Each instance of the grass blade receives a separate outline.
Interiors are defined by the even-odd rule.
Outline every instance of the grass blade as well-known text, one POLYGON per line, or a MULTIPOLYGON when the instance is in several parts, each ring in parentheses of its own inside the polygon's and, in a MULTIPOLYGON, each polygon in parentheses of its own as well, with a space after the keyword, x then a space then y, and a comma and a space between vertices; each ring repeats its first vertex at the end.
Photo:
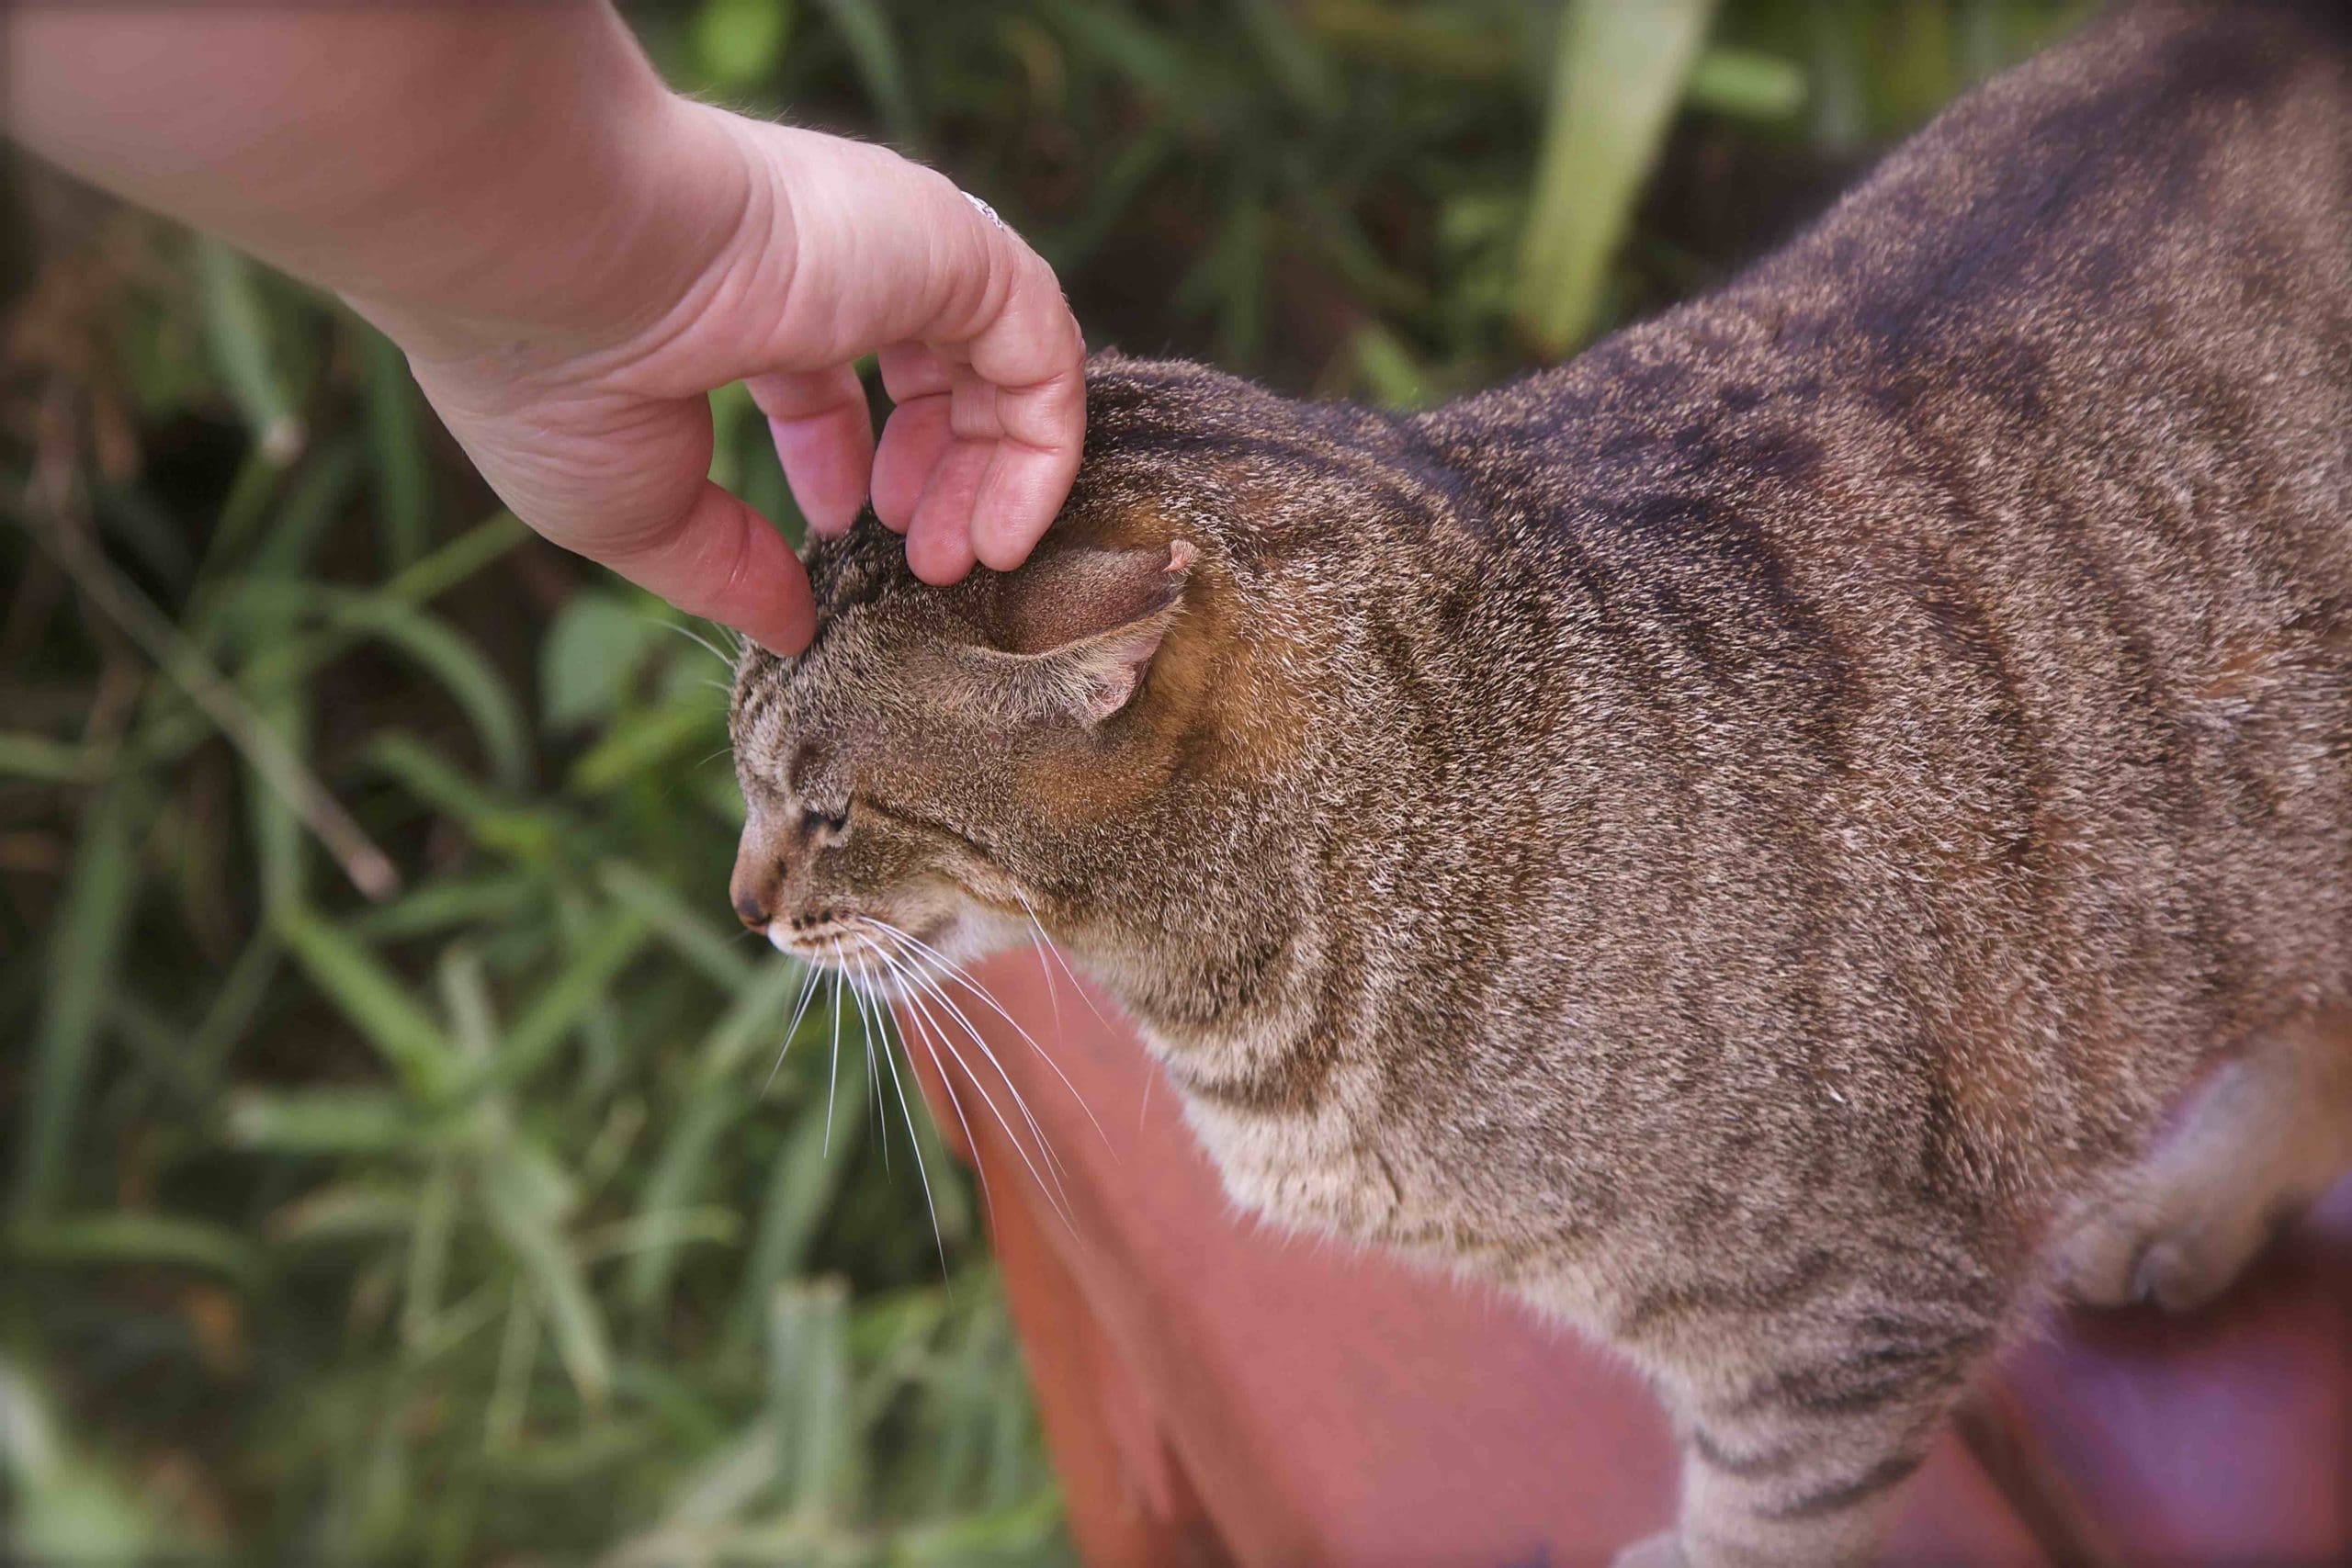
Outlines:
POLYGON ((7 1235, 8 1252, 21 1262, 43 1263, 173 1265, 210 1270, 240 1283, 250 1283, 261 1274, 261 1253, 243 1236, 225 1227, 196 1220, 150 1213, 119 1211, 104 1213, 23 1223, 10 1228, 7 1235))
POLYGON ((22 1139, 13 1207, 20 1216, 47 1213, 62 1194, 65 1155, 80 1133, 82 1104, 107 994, 114 975, 136 887, 133 831, 145 814, 144 793, 126 779, 107 786, 85 810, 78 852, 50 951, 50 974, 32 1042, 29 1084, 19 1125, 22 1139))
POLYGON ((223 1131, 232 1145, 249 1151, 300 1156, 412 1154, 427 1149, 435 1139, 432 1127, 402 1096, 385 1089, 348 1086, 279 1091, 249 1089, 237 1091, 227 1102, 223 1131))
POLYGON ((0 774, 42 782, 58 783, 83 782, 91 776, 94 762, 85 748, 30 734, 0 733, 0 774))
POLYGON ((804 1269, 818 1231, 834 1207, 835 1196, 848 1170, 848 1159, 832 1157, 828 1147, 827 1110, 842 1109, 849 1126, 862 1125, 867 1084, 862 1075, 851 1072, 838 1086, 843 1104, 835 1109, 813 1099, 796 1121, 781 1155, 773 1160, 751 1253, 745 1267, 738 1320, 739 1330, 755 1328, 777 1288, 804 1269))
POLYGON ((482 746, 494 779, 503 787, 518 790, 527 783, 530 769, 528 730, 520 705, 494 667, 473 643, 437 616, 385 593, 355 595, 311 588, 304 591, 325 599, 330 625, 372 636, 399 648, 440 685, 466 715, 482 746))
POLYGON ((490 1164, 484 1174, 482 1195, 486 1214, 546 1308, 560 1358, 583 1403, 593 1409, 602 1407, 611 1387, 612 1359, 605 1321, 588 1289, 580 1265, 560 1232, 560 1204, 550 1195, 549 1183, 531 1165, 546 1163, 517 1145, 490 1164))
POLYGON ((152 1514, 130 1480, 72 1450, 58 1432, 50 1397, 27 1369, 0 1360, 0 1476, 10 1502, 4 1545, 13 1560, 28 1562, 127 1562, 143 1561, 170 1539, 182 1551, 189 1545, 185 1529, 170 1531, 152 1514))
POLYGON ((338 861, 354 886, 372 900, 389 897, 400 886, 394 867, 276 730, 257 716, 195 644, 85 542, 66 531, 51 529, 42 541, 86 596, 124 630, 241 752, 267 786, 280 794, 338 861))
POLYGON ((1571 0, 1562 18, 1545 133, 1534 180, 1532 206, 1521 252, 1518 314, 1521 329, 1542 352, 1557 356, 1583 340, 1600 317, 1611 259, 1683 91, 1686 74, 1706 31, 1716 0, 1656 0, 1636 6, 1610 0, 1571 0))
POLYGON ((346 1019, 375 1045, 409 1089, 430 1100, 445 1092, 457 1079, 458 1065, 453 1046, 433 1017, 413 997, 399 976, 362 946, 311 910, 298 907, 282 911, 274 923, 291 955, 346 1019))
POLYGON ((306 436, 290 394, 275 367, 266 310, 253 263, 224 243, 207 235, 197 239, 198 269, 207 341, 224 384, 255 439, 256 448, 279 468, 289 465, 300 451, 306 436))
POLYGON ((923 118, 909 88, 901 57, 886 9, 875 0, 820 0, 849 50, 859 76, 892 141, 908 152, 920 152, 925 140, 923 118))
POLYGON ((631 912, 618 912, 595 937, 531 1002, 510 1031, 497 1056, 476 1074, 472 1089, 519 1083, 533 1074, 563 1042, 584 1015, 604 999, 606 987, 636 956, 650 934, 646 924, 631 912))
POLYGON ((673 888, 631 863, 615 860, 599 867, 599 877, 607 892, 640 915, 679 955, 693 964, 726 991, 736 992, 753 982, 759 972, 757 965, 714 922, 696 914, 673 888))
POLYGON ((376 486, 378 523, 389 567, 398 570, 414 565, 429 545, 433 527, 431 482, 419 410, 420 399, 403 353, 379 333, 366 331, 368 424, 376 486))
POLYGON ((770 1409, 784 1457, 782 1468, 793 1513, 805 1517, 842 1517, 854 1506, 854 1453, 847 1333, 847 1292, 840 1280, 828 1279, 780 1290, 774 1298, 770 1317, 770 1409))

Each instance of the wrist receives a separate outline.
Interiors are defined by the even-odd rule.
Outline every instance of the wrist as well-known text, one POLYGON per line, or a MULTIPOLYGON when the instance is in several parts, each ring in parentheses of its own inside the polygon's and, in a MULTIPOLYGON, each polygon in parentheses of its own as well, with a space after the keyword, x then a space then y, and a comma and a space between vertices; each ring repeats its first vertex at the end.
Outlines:
POLYGON ((417 357, 447 360, 509 349, 526 340, 537 349, 566 357, 656 342, 704 297, 718 289, 729 255, 752 251, 743 231, 755 224, 788 232, 772 219, 775 183, 737 132, 738 118, 670 92, 656 82, 650 92, 608 96, 571 120, 568 144, 553 149, 560 167, 518 175, 514 170, 492 172, 471 200, 491 220, 456 238, 447 273, 415 288, 340 288, 345 299, 417 357))

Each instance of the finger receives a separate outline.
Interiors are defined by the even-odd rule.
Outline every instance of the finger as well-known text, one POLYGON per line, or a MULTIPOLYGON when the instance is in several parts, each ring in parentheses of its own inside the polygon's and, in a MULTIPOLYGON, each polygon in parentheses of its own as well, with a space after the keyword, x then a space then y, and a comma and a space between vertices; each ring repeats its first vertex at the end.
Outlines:
MULTIPOLYGON (((967 336, 952 340, 960 344, 960 354, 976 376, 1001 389, 1042 388, 1060 378, 1082 376, 1085 351, 1082 334, 1048 264, 1015 238, 1012 252, 1004 264, 1011 273, 999 307, 978 323, 967 336)), ((1082 403, 1074 410, 1055 408, 1067 423, 1053 433, 1056 439, 1077 440, 1084 414, 1082 403)))
POLYGON ((1036 450, 1002 441, 977 492, 972 508, 970 536, 974 557, 992 570, 1007 572, 1022 565, 1054 522, 1071 487, 1077 465, 1076 453, 1036 450))
POLYGON ((933 469, 908 531, 908 561, 916 577, 937 586, 956 582, 969 573, 975 562, 970 536, 971 506, 996 447, 994 443, 959 441, 953 444, 933 469))
POLYGON ((1023 252, 1017 280, 1002 312, 967 345, 969 375, 986 385, 988 414, 996 427, 1000 450, 974 500, 969 526, 974 554, 997 570, 1019 566, 1052 523, 1068 495, 1082 457, 1085 413, 1082 340, 1048 268, 1031 253, 1023 252))
POLYGON ((778 457, 795 500, 814 532, 827 537, 847 530, 865 500, 875 454, 875 435, 863 384, 853 367, 843 365, 824 371, 776 373, 752 378, 746 382, 756 405, 766 414, 778 457))
POLYGON ((1057 378, 1042 387, 997 393, 997 410, 1002 432, 995 457, 975 497, 970 526, 976 558, 996 570, 1011 570, 1022 563, 1055 519, 1074 480, 1082 452, 1082 436, 1069 440, 1066 434, 1074 423, 1082 430, 1084 389, 1080 377, 1057 378))
POLYGON ((950 399, 943 393, 900 403, 888 417, 875 457, 872 480, 873 503, 878 519, 896 532, 907 533, 933 472, 952 446, 950 399))
MULTIPOLYGON (((1038 382, 1083 355, 1073 323, 1066 333, 1051 318, 1069 316, 1048 266, 1010 229, 984 215, 944 175, 885 150, 792 128, 729 120, 731 131, 760 143, 753 165, 778 180, 778 209, 789 225, 793 283, 779 310, 743 345, 768 365, 814 367, 849 360, 876 345, 914 343, 969 344, 1000 321, 1013 329, 1000 334, 997 352, 1014 385, 1038 382)), ((763 227, 751 231, 758 251, 738 258, 746 267, 772 261, 773 234, 763 227)))
MULTIPOLYGON (((774 365, 806 364, 810 353, 843 360, 873 344, 929 344, 998 389, 1021 392, 1083 376, 1084 341, 1049 265, 1010 230, 978 211, 945 178, 888 152, 786 128, 754 127, 780 153, 765 165, 792 171, 789 203, 797 254, 793 308, 778 315, 759 347, 774 365)), ((1057 396, 1035 399, 1042 427, 1023 432, 1023 440, 1041 448, 1075 452, 1082 442, 1083 399, 1057 396)), ((950 376, 916 351, 901 348, 883 352, 885 387, 900 401, 944 389, 950 376)))
POLYGON ((902 403, 925 396, 949 391, 953 383, 950 360, 931 345, 921 342, 901 342, 877 350, 876 358, 884 388, 893 401, 902 403))
POLYGON ((602 552, 598 558, 614 570, 689 614, 704 615, 741 631, 772 652, 788 656, 803 651, 813 635, 814 609, 806 570, 775 526, 726 490, 705 480, 688 510, 672 525, 622 548, 602 552))

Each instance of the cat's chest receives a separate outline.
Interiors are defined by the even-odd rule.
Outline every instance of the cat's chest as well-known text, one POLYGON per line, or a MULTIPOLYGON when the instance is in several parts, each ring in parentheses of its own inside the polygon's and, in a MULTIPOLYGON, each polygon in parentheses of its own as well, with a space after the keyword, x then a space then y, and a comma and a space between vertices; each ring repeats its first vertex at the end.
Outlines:
POLYGON ((1219 1173, 1229 1196, 1244 1210, 1285 1228, 1394 1245, 1409 1224, 1409 1205, 1388 1161, 1335 1117, 1274 1117, 1253 1111, 1236 1112, 1188 1096, 1187 1119, 1219 1173))
POLYGON ((1591 1328, 1606 1324, 1622 1305, 1623 1275, 1640 1266, 1611 1227, 1584 1224, 1526 1223, 1556 1213, 1551 1205, 1536 1204, 1531 1213, 1501 1213, 1469 1184, 1419 1181, 1412 1172, 1426 1169, 1418 1149, 1390 1149, 1363 1137, 1334 1137, 1332 1130, 1302 1123, 1278 1124, 1187 1100, 1187 1116, 1237 1206, 1281 1230, 1340 1239, 1454 1275, 1480 1279, 1506 1290, 1557 1321, 1591 1328))

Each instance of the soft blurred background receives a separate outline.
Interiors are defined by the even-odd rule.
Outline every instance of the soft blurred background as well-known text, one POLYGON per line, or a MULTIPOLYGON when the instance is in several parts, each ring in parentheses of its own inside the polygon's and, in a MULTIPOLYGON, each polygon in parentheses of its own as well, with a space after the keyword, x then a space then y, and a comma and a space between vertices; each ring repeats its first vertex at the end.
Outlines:
MULTIPOLYGON (((739 933, 722 897, 738 819, 715 635, 538 542, 498 509, 414 394, 398 354, 345 311, 211 244, 16 163, 0 188, 0 1495, 10 1557, 458 1563, 1057 1562, 1069 1554, 973 1194, 922 1119, 848 1071, 827 1133, 826 1007, 812 1007, 772 1079, 802 976, 739 933), (939 1245, 912 1168, 919 1151, 935 1190, 939 1245)), ((1818 209, 1870 157, 1967 84, 2064 29, 2080 7, 1994 0, 1580 0, 1562 7, 1502 0, 703 0, 628 13, 673 83, 750 111, 888 141, 989 198, 1055 263, 1095 344, 1206 357, 1295 392, 1417 406, 1524 369, 1718 279, 1818 209)), ((717 477, 797 528, 760 422, 738 389, 720 395, 717 477)))

